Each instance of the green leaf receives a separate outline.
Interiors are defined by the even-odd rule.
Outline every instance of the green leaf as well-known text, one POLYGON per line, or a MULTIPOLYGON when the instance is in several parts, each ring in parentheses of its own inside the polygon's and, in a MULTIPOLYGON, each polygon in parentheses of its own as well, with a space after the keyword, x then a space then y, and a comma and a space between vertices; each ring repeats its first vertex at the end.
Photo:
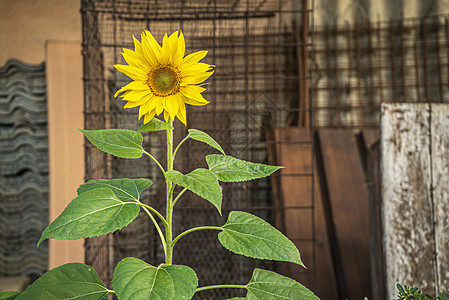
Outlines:
POLYGON ((105 286, 95 271, 90 266, 79 263, 70 263, 55 268, 45 273, 42 277, 37 280, 15 299, 18 300, 41 300, 72 299, 95 300, 107 300, 108 289, 105 286))
POLYGON ((237 159, 230 156, 213 154, 206 156, 206 160, 210 170, 215 173, 220 181, 227 182, 238 182, 251 180, 260 178, 265 177, 270 175, 277 170, 278 170, 284 167, 265 165, 266 164, 255 163, 237 159))
POLYGON ((210 170, 200 168, 195 170, 188 174, 184 175, 177 171, 173 170, 166 172, 166 178, 176 184, 186 188, 190 190, 199 196, 205 199, 215 206, 221 215, 222 196, 222 192, 217 178, 210 170))
POLYGON ((227 300, 244 300, 247 298, 239 297, 235 297, 226 299, 227 300))
POLYGON ((45 229, 38 243, 38 246, 44 240, 48 238, 65 239, 72 239, 85 238, 102 235, 115 231, 124 227, 137 217, 140 209, 136 203, 132 202, 125 202, 121 200, 108 188, 98 188, 83 193, 71 201, 64 211, 45 229))
POLYGON ((78 129, 86 136, 89 141, 99 149, 105 152, 121 158, 131 158, 135 159, 141 157, 144 151, 142 147, 143 140, 143 136, 139 133, 135 131, 122 129, 89 130, 78 129))
POLYGON ((141 192, 152 185, 152 181, 148 179, 135 179, 121 178, 119 179, 113 179, 109 180, 105 179, 96 179, 90 180, 80 186, 77 191, 78 195, 91 190, 103 187, 108 188, 114 193, 117 198, 124 201, 131 199, 135 200, 139 200, 141 192))
POLYGON ((246 299, 251 300, 277 300, 275 299, 283 300, 287 299, 296 300, 300 299, 303 300, 319 300, 319 298, 312 292, 301 284, 292 279, 273 272, 256 268, 250 281, 247 285, 247 294, 246 299))
POLYGON ((156 118, 154 118, 150 120, 149 123, 145 124, 142 123, 137 131, 137 132, 141 133, 142 132, 153 131, 157 131, 170 129, 174 129, 173 126, 158 119, 156 118))
POLYGON ((249 213, 238 211, 233 211, 229 213, 227 222, 222 227, 223 231, 218 234, 219 241, 225 248, 235 253, 254 258, 290 262, 304 266, 301 260, 300 253, 294 244, 278 230, 262 219, 249 213))
POLYGON ((21 293, 18 291, 7 291, 3 292, 0 292, 0 300, 9 300, 16 299, 16 297, 21 293))
POLYGON ((147 299, 159 299, 168 300, 173 299, 180 300, 192 298, 198 285, 198 280, 195 272, 189 267, 181 265, 161 265, 157 267, 152 266, 136 258, 129 257, 120 261, 117 265, 113 274, 112 285, 117 295, 120 300, 147 299))
POLYGON ((188 131, 189 133, 187 137, 187 138, 191 138, 198 141, 205 143, 219 151, 224 154, 226 154, 225 153, 221 146, 211 137, 206 133, 202 131, 195 129, 189 129, 188 131))

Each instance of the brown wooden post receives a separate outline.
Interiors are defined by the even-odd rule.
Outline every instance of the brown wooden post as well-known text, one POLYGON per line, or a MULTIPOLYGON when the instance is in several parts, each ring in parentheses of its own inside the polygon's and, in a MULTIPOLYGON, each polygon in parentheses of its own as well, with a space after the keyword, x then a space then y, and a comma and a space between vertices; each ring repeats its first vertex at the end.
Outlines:
MULTIPOLYGON (((75 128, 83 128, 82 60, 80 43, 74 42, 47 41, 46 48, 48 115, 49 139, 49 173, 50 191, 49 208, 50 221, 54 220, 64 209, 72 199, 76 197, 76 191, 79 185, 84 182, 84 160, 83 135, 75 128)), ((49 243, 49 269, 53 268, 68 262, 84 262, 84 239, 72 240, 61 240, 51 239, 49 243)))

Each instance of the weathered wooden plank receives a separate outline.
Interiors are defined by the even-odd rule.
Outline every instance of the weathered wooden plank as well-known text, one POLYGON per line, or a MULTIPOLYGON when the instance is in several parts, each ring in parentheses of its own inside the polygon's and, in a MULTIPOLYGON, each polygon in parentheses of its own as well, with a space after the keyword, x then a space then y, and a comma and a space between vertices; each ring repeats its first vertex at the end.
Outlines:
POLYGON ((392 299, 397 294, 396 283, 418 286, 428 293, 435 294, 435 271, 433 213, 433 209, 431 197, 431 167, 429 110, 427 104, 396 104, 383 104, 381 111, 381 140, 382 158, 381 162, 382 184, 382 199, 383 232, 385 254, 387 299, 392 299))
MULTIPOLYGON (((312 150, 310 129, 291 127, 274 130, 272 135, 275 147, 270 151, 271 161, 284 166, 279 184, 279 189, 274 189, 275 195, 275 202, 284 207, 278 216, 283 218, 278 224, 287 236, 297 241, 304 262, 310 269, 296 273, 293 277, 310 288, 322 299, 336 299, 337 294, 335 277, 333 271, 322 205, 317 176, 314 177, 314 191, 312 195, 312 176, 300 176, 312 173, 312 150), (313 232, 315 236, 315 261, 314 263, 312 242, 300 241, 313 238, 313 232), (313 210, 304 207, 314 206, 313 210)), ((289 271, 294 271, 293 268, 298 269, 296 266, 288 265, 289 271)))
POLYGON ((381 300, 385 299, 385 265, 383 252, 381 210, 381 187, 380 164, 380 134, 379 129, 364 130, 361 134, 363 143, 361 151, 363 151, 365 160, 364 164, 365 168, 366 184, 369 196, 369 209, 370 231, 370 245, 372 296, 372 300, 381 300))
POLYGON ((436 257, 437 260, 438 290, 449 289, 449 196, 449 105, 445 104, 431 104, 431 117, 432 175, 435 223, 435 235, 436 257))
POLYGON ((361 161, 359 156, 356 138, 352 130, 326 129, 318 132, 323 163, 332 214, 332 219, 338 241, 338 247, 342 265, 342 269, 347 291, 347 299, 362 299, 366 296, 371 299, 371 286, 369 236, 369 210, 367 190, 364 182, 365 178, 361 161))

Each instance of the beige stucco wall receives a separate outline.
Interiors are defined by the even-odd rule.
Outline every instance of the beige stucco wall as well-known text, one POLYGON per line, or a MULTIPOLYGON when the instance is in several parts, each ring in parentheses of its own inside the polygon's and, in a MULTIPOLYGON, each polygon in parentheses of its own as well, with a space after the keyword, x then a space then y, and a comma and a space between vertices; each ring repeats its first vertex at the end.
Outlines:
MULTIPOLYGON (((54 220, 71 200, 76 196, 76 188, 83 182, 84 174, 84 163, 83 136, 76 128, 83 128, 83 94, 81 44, 81 25, 80 0, 0 0, 0 66, 4 65, 7 60, 14 58, 28 64, 38 64, 45 61, 46 65, 50 172, 49 177, 50 191, 49 196, 50 212, 50 220, 54 220)), ((68 262, 84 262, 84 240, 67 241, 51 239, 49 245, 49 269, 68 262)))
POLYGON ((45 58, 45 41, 50 40, 76 41, 81 43, 81 25, 80 4, 80 0, 0 0, 0 66, 5 64, 8 59, 15 58, 27 63, 36 64, 41 63, 45 58))

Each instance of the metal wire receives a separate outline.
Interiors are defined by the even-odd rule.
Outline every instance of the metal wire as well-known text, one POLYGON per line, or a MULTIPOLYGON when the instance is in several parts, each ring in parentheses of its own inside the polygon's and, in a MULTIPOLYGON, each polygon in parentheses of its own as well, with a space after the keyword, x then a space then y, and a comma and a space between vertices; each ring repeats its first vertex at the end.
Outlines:
MULTIPOLYGON (((186 37, 186 51, 209 50, 205 62, 218 66, 204 95, 211 103, 204 107, 187 107, 188 128, 204 130, 220 143, 227 154, 243 159, 264 163, 268 162, 270 144, 281 146, 289 142, 282 139, 274 142, 266 135, 270 130, 288 125, 299 126, 298 115, 307 116, 304 120, 311 120, 311 105, 302 108, 298 103, 299 81, 305 84, 303 89, 309 90, 311 72, 299 73, 296 52, 301 48, 307 60, 311 53, 313 3, 309 0, 208 0, 161 1, 155 0, 82 0, 82 7, 86 128, 138 128, 139 123, 136 119, 136 110, 123 110, 121 101, 111 98, 115 91, 129 80, 113 69, 112 65, 125 63, 120 54, 122 47, 133 48, 131 37, 148 28, 160 42, 164 33, 181 29, 186 37), (302 21, 306 17, 306 26, 302 21)), ((232 210, 246 210, 260 216, 273 224, 280 224, 279 211, 300 211, 313 216, 313 200, 286 207, 274 202, 271 178, 248 182, 222 185, 224 197, 222 218, 209 204, 190 193, 177 206, 174 220, 175 232, 179 233, 193 226, 225 224, 227 213, 232 210)), ((289 276, 295 272, 307 277, 313 282, 314 263, 307 263, 309 270, 288 268, 284 265, 266 261, 259 261, 232 254, 220 245, 215 232, 196 232, 179 241, 175 250, 174 262, 189 265, 198 273, 201 286, 215 284, 248 282, 254 267, 277 270, 289 276)), ((157 236, 144 215, 123 230, 108 237, 88 239, 86 243, 86 261, 95 268, 106 282, 110 281, 113 267, 123 257, 136 256, 156 266, 163 261, 163 252, 157 236)), ((143 195, 144 201, 163 212, 164 208, 164 191, 158 188, 164 182, 158 170, 149 160, 124 160, 109 158, 86 144, 86 179, 114 177, 150 177, 154 182, 152 188, 143 195)), ((183 147, 174 167, 185 174, 198 167, 206 167, 204 156, 214 152, 204 144, 188 141, 183 147)), ((152 134, 145 137, 144 146, 161 161, 165 160, 164 135, 152 134)), ((228 290, 202 291, 200 299, 219 299, 241 296, 243 291, 228 290)), ((304 231, 312 233, 300 238, 295 238, 295 242, 314 248, 313 223, 304 231)), ((313 179, 313 171, 287 175, 287 177, 313 179)), ((176 124, 175 139, 180 140, 188 129, 176 124)), ((311 148, 312 140, 294 142, 311 148)), ((308 259, 314 261, 314 251, 308 259)), ((311 128, 310 124, 303 123, 304 127, 311 128)))

